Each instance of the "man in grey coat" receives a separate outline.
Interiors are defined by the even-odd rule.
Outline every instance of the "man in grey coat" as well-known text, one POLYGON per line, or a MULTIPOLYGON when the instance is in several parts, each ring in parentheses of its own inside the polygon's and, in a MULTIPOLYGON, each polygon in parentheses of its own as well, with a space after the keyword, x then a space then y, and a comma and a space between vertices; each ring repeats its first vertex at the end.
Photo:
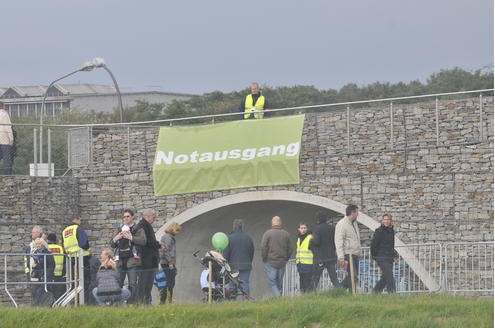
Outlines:
POLYGON ((292 252, 290 237, 289 233, 282 228, 282 219, 278 216, 273 217, 271 222, 272 228, 265 232, 262 238, 261 244, 262 256, 262 260, 265 266, 264 268, 268 283, 273 296, 281 296, 283 289, 283 280, 285 273, 285 268, 286 264, 289 259, 292 252))

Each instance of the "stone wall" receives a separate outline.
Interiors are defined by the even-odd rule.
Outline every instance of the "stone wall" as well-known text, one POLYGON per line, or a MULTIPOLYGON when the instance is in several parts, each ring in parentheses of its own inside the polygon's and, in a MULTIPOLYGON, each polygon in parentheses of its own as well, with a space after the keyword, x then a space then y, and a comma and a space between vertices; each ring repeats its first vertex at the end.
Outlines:
POLYGON ((406 243, 469 241, 493 241, 493 97, 483 97, 483 120, 480 126, 479 98, 439 101, 439 132, 437 138, 435 102, 393 106, 392 123, 389 104, 378 107, 346 110, 318 111, 306 114, 300 163, 301 181, 299 185, 237 189, 162 197, 154 197, 151 170, 158 132, 158 127, 100 130, 92 130, 92 165, 88 169, 74 172, 74 177, 54 178, 4 177, 0 179, 0 245, 2 252, 19 252, 29 241, 29 232, 32 225, 39 224, 51 231, 61 232, 65 219, 78 212, 83 216, 94 250, 98 251, 107 246, 110 238, 121 221, 122 208, 144 209, 150 206, 159 212, 157 227, 188 209, 218 197, 256 190, 288 190, 325 197, 344 204, 357 203, 361 211, 378 220, 383 212, 393 213, 398 237, 406 243))

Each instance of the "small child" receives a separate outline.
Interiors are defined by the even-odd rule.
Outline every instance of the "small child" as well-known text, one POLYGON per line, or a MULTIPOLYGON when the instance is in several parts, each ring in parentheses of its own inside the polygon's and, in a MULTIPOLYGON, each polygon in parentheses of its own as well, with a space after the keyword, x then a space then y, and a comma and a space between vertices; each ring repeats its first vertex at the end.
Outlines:
MULTIPOLYGON (((138 259, 140 258, 137 249, 134 244, 132 245, 130 240, 125 238, 121 238, 121 239, 117 241, 117 246, 115 249, 114 256, 114 260, 117 261, 123 256, 130 251, 132 253, 132 257, 138 259)), ((130 228, 127 225, 123 225, 121 229, 121 233, 126 233, 130 232, 130 228)), ((125 256, 126 259, 129 256, 125 256)))

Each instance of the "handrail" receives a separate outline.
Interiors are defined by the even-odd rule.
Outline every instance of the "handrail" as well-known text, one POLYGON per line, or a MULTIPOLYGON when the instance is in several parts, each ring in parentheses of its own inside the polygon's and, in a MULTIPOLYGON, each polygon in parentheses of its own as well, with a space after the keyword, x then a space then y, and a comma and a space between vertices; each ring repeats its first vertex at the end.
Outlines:
MULTIPOLYGON (((480 89, 476 90, 441 93, 422 95, 414 96, 396 97, 376 99, 345 102, 332 103, 313 105, 290 107, 275 109, 270 109, 270 112, 282 112, 294 110, 303 110, 327 107, 332 107, 350 105, 374 103, 403 100, 414 99, 420 99, 443 96, 467 94, 487 92, 494 91, 494 87, 490 89, 480 89)), ((221 117, 238 116, 244 114, 240 112, 236 112, 234 113, 212 114, 178 118, 167 119, 148 121, 117 123, 101 123, 79 124, 59 124, 61 125, 52 124, 44 125, 50 127, 65 127, 69 128, 78 127, 110 127, 114 126, 117 127, 139 125, 145 125, 155 123, 167 123, 203 119, 213 119, 221 117)), ((12 124, 12 125, 25 126, 38 126, 41 124, 27 123, 12 124)))

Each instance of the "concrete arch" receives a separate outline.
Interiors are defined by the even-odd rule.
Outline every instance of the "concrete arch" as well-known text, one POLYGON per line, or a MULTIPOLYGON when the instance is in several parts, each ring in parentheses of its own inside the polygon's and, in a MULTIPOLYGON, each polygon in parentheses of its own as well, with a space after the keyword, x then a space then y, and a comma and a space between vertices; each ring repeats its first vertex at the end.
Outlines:
MULTIPOLYGON (((225 196, 205 202, 187 210, 178 215, 168 222, 158 230, 156 234, 159 241, 167 225, 172 222, 176 222, 182 224, 200 215, 219 208, 230 205, 248 202, 274 200, 299 202, 326 208, 335 212, 345 215, 345 211, 346 205, 335 201, 325 197, 298 192, 282 190, 277 190, 273 191, 258 191, 246 192, 225 196)), ((401 255, 411 268, 427 287, 431 291, 439 290, 440 286, 430 276, 414 255, 405 247, 399 247, 396 251, 401 255)), ((373 231, 380 226, 379 222, 362 212, 359 212, 358 221, 359 222, 373 231)), ((395 240, 395 246, 406 246, 397 236, 395 240)))

